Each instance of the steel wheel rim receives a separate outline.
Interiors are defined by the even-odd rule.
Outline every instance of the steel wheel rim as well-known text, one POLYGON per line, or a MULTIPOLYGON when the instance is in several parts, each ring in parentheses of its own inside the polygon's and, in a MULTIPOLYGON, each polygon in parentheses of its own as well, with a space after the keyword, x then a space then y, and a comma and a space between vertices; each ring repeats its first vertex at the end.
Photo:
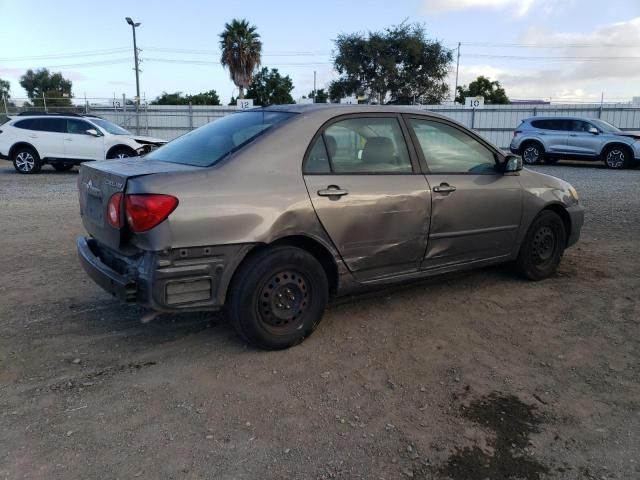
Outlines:
POLYGON ((534 235, 532 243, 532 249, 531 251, 532 259, 535 265, 543 265, 553 260, 556 251, 558 242, 556 233, 551 227, 546 225, 539 228, 534 235))
POLYGON ((33 169, 35 164, 35 160, 32 154, 24 151, 19 153, 16 157, 16 166, 20 171, 25 172, 29 172, 33 169))
POLYGON ((606 161, 609 166, 613 168, 619 168, 623 166, 625 159, 625 155, 623 151, 619 149, 614 149, 609 151, 607 155, 606 161))
POLYGON ((260 290, 258 295, 256 308, 263 327, 273 334, 288 334, 303 328, 305 315, 309 309, 311 301, 311 290, 309 280, 298 271, 289 269, 281 271, 269 277, 260 290))
POLYGON ((528 146, 523 153, 523 158, 526 163, 531 164, 536 163, 539 157, 539 151, 537 147, 533 146, 528 146))

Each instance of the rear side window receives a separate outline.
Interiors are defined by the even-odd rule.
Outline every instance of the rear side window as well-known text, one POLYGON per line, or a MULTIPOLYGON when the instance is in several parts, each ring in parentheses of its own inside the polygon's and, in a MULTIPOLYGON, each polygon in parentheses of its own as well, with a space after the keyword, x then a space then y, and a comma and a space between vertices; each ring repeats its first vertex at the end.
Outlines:
POLYGON ((393 117, 383 117, 367 118, 347 118, 330 125, 321 136, 325 152, 322 152, 322 146, 318 141, 313 147, 306 167, 310 165, 312 155, 317 155, 315 159, 321 159, 322 155, 327 155, 332 172, 337 174, 344 173, 352 174, 357 173, 366 174, 375 173, 400 174, 413 172, 406 143, 397 118, 393 117))
POLYGON ((547 119, 543 120, 535 120, 530 123, 535 128, 547 130, 566 131, 571 130, 572 126, 572 120, 556 119, 547 119))
POLYGON ((58 118, 33 118, 18 121, 14 125, 15 127, 30 130, 46 132, 61 133, 66 132, 66 120, 58 118))
POLYGON ((149 154, 145 158, 169 162, 205 167, 213 165, 276 125, 296 115, 290 112, 258 111, 250 111, 230 115, 219 119, 184 135, 172 141, 149 154))

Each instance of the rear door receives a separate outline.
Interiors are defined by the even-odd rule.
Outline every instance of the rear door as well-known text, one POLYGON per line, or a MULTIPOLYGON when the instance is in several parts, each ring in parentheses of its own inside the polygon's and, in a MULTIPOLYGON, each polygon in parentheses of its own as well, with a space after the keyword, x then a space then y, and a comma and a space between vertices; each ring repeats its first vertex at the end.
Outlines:
POLYGON ((26 135, 21 138, 34 146, 41 158, 60 158, 64 157, 64 153, 63 134, 65 130, 65 120, 61 118, 50 117, 48 118, 41 117, 37 118, 30 118, 16 122, 14 126, 24 130, 26 135))
POLYGON ((418 270, 425 249, 430 217, 430 192, 426 180, 419 170, 414 152, 409 152, 405 128, 398 115, 369 115, 342 116, 316 134, 304 164, 304 179, 313 205, 320 221, 350 270, 357 279, 365 280, 418 270))
POLYGON ((579 120, 570 121, 571 130, 568 135, 567 152, 574 155, 587 156, 595 156, 600 154, 601 138, 599 135, 589 132, 589 129, 595 127, 593 125, 585 121, 579 120))
POLYGON ((408 121, 418 152, 426 163, 427 169, 426 177, 432 189, 432 217, 427 246, 422 267, 426 269, 490 259, 510 255, 515 244, 522 214, 522 190, 517 176, 500 172, 497 168, 496 152, 487 145, 457 126, 444 121, 412 117, 408 121))
POLYGON ((563 119, 546 119, 542 120, 535 120, 531 122, 533 127, 539 129, 539 134, 543 140, 546 153, 563 153, 567 151, 567 144, 570 126, 570 121, 563 119))
POLYGON ((66 122, 64 141, 65 157, 70 159, 83 160, 99 160, 105 158, 104 147, 104 136, 99 132, 101 136, 94 136, 86 132, 91 129, 98 131, 96 127, 84 120, 78 119, 67 119, 66 122))

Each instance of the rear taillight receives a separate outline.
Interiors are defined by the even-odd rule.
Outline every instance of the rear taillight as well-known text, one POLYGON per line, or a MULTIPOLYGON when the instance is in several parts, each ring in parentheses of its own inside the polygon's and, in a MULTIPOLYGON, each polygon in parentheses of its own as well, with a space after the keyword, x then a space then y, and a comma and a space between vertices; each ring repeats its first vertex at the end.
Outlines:
POLYGON ((513 132, 513 137, 515 138, 517 135, 522 133, 522 131, 519 131, 517 130, 513 132))
POLYGON ((131 195, 125 195, 125 209, 127 222, 132 231, 137 233, 146 231, 158 225, 168 217, 178 205, 178 198, 169 195, 157 194, 133 194, 131 195))
POLYGON ((123 226, 122 207, 122 193, 114 193, 110 198, 108 203, 107 212, 108 223, 113 227, 119 229, 123 226))

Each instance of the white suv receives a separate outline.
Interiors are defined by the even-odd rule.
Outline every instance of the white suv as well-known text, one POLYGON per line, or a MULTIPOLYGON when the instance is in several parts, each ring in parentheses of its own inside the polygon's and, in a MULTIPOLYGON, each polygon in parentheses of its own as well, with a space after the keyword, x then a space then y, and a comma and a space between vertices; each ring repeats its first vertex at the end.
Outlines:
POLYGON ((84 161, 128 157, 142 155, 166 143, 165 140, 132 134, 121 127, 99 117, 68 114, 24 114, 13 118, 0 126, 0 158, 11 160, 16 170, 23 174, 37 173, 45 163, 49 163, 57 170, 67 170, 84 161))

